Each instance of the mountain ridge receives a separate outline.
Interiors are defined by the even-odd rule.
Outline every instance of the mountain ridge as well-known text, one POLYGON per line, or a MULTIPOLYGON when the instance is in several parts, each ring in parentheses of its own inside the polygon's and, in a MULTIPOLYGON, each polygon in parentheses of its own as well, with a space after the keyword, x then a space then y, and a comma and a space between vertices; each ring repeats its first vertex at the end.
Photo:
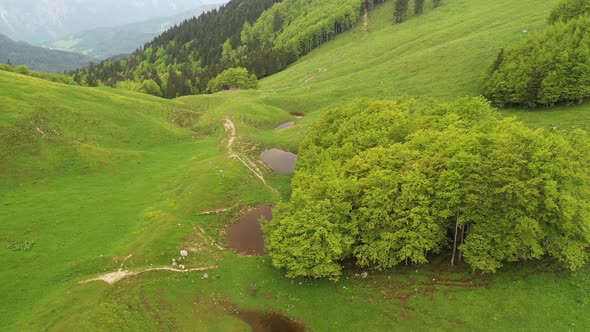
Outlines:
POLYGON ((71 70, 75 68, 86 67, 92 58, 82 54, 59 50, 53 50, 37 46, 34 46, 24 42, 17 42, 0 33, 0 63, 9 62, 15 66, 24 65, 33 70, 48 72, 59 73, 71 70))
POLYGON ((196 8, 192 9, 173 16, 161 17, 152 18, 144 21, 111 27, 101 27, 74 33, 63 38, 51 41, 42 45, 43 47, 74 52, 90 56, 98 60, 105 59, 116 55, 129 54, 142 46, 163 32, 175 25, 181 24, 183 21, 218 7, 218 4, 204 4, 196 8))
POLYGON ((43 0, 39 1, 3 0, 0 6, 0 32, 15 40, 22 40, 34 44, 39 44, 74 33, 94 28, 108 26, 114 26, 137 22, 159 16, 170 16, 203 5, 205 1, 197 0, 173 0, 129 1, 103 0, 99 3, 89 0, 43 0))

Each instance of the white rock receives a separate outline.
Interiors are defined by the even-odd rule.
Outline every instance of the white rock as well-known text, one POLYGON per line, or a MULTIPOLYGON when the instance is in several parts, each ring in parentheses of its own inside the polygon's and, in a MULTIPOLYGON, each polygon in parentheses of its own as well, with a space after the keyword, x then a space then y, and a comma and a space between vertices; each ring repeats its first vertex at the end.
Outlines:
POLYGON ((180 254, 182 257, 187 257, 188 255, 188 251, 184 250, 182 250, 181 249, 180 254))
POLYGON ((202 278, 204 279, 208 279, 209 277, 208 273, 205 273, 202 278))

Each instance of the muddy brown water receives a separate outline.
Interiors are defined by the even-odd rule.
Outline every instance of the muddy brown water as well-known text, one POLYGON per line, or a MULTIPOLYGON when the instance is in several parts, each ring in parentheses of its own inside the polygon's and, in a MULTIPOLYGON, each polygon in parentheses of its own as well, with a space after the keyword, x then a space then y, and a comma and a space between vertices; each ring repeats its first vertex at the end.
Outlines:
POLYGON ((240 319, 249 324, 253 332, 303 332, 307 330, 304 325, 288 317, 278 313, 270 312, 261 312, 255 311, 243 310, 235 314, 240 319))
POLYGON ((282 174, 293 174, 295 165, 297 159, 297 155, 290 152, 285 151, 278 149, 269 149, 271 150, 266 150, 261 153, 260 157, 264 163, 272 169, 275 173, 282 174))
POLYGON ((279 130, 289 128, 294 126, 295 124, 295 122, 293 121, 289 121, 291 122, 287 122, 276 127, 275 130, 279 130))
POLYGON ((272 220, 272 206, 265 205, 254 208, 250 210, 237 222, 229 226, 226 233, 226 242, 229 247, 235 250, 238 254, 247 255, 255 255, 257 256, 264 255, 265 244, 259 219, 264 218, 268 220, 272 220))
POLYGON ((291 115, 295 117, 300 119, 304 117, 306 115, 302 112, 290 112, 291 115))

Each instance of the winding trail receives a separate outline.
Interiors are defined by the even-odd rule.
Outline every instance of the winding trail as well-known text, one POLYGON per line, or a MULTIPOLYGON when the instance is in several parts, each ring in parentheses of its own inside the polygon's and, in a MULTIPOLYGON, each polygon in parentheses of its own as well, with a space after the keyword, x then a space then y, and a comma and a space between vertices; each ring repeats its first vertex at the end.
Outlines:
POLYGON ((138 275, 142 273, 153 271, 169 271, 183 273, 198 271, 204 271, 214 269, 218 266, 207 266, 205 267, 200 267, 188 269, 184 270, 170 267, 158 267, 139 270, 131 271, 124 270, 120 269, 121 270, 115 272, 104 274, 95 278, 79 281, 79 284, 84 284, 96 281, 103 281, 111 285, 127 277, 132 276, 138 275))
POLYGON ((270 186, 264 177, 261 171, 258 167, 255 162, 250 159, 247 155, 243 154, 241 155, 234 151, 234 144, 237 137, 236 133, 236 129, 235 125, 229 117, 225 117, 224 123, 224 127, 227 133, 229 131, 229 135, 226 146, 230 158, 236 158, 250 170, 262 183, 274 193, 277 194, 278 192, 277 190, 270 186))

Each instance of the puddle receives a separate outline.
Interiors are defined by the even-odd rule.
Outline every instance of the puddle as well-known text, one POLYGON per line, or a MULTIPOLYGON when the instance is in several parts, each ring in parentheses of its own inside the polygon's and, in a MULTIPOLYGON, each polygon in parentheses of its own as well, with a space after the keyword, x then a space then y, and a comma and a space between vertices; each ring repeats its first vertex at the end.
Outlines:
POLYGON ((226 233, 226 242, 229 247, 237 251, 238 254, 247 255, 255 255, 257 256, 264 255, 264 251, 265 245, 262 231, 259 219, 263 217, 268 220, 272 220, 272 206, 265 205, 254 208, 250 210, 236 223, 229 226, 226 233))
POLYGON ((288 317, 278 313, 268 312, 262 312, 243 310, 235 314, 240 319, 249 324, 253 332, 304 332, 306 330, 304 325, 288 317))
POLYGON ((306 115, 302 112, 290 112, 290 114, 296 118, 300 119, 304 117, 306 115))
POLYGON ((269 149, 271 150, 266 150, 261 153, 260 157, 264 163, 272 169, 275 173, 282 174, 293 174, 295 165, 297 159, 297 155, 290 152, 285 151, 278 149, 269 149))
POLYGON ((289 128, 294 126, 295 124, 295 122, 291 121, 280 125, 275 128, 275 130, 279 130, 289 128))

